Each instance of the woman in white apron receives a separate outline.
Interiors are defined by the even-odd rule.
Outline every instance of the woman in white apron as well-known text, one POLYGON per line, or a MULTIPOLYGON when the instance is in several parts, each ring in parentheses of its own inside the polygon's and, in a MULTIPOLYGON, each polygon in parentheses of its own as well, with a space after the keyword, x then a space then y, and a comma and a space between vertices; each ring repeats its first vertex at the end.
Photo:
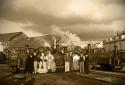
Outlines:
POLYGON ((75 54, 73 57, 73 69, 74 71, 78 71, 79 69, 79 58, 78 54, 75 54))
POLYGON ((50 50, 46 56, 47 62, 47 69, 50 71, 55 72, 56 70, 56 66, 54 61, 54 57, 50 52, 50 50))
POLYGON ((38 71, 38 73, 47 73, 48 72, 47 67, 46 58, 44 54, 45 53, 41 53, 39 66, 38 71))

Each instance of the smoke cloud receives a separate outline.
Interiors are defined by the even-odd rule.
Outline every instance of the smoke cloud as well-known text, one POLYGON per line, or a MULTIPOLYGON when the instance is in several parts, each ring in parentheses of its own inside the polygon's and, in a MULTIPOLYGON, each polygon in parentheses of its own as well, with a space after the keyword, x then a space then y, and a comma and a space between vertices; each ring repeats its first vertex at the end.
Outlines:
POLYGON ((44 46, 47 47, 51 47, 49 43, 48 42, 44 42, 44 46))
POLYGON ((79 37, 75 34, 72 33, 68 31, 64 31, 60 29, 62 28, 59 27, 54 25, 53 27, 52 25, 52 30, 53 28, 52 33, 54 34, 62 38, 61 39, 60 41, 62 46, 78 46, 83 47, 83 44, 79 37))

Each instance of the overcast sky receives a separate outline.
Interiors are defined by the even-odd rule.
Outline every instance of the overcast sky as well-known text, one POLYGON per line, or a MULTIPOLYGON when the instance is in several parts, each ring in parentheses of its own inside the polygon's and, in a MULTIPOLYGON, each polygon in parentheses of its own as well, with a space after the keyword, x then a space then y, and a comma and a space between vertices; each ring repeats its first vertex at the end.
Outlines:
POLYGON ((56 27, 63 31, 69 31, 75 34, 80 37, 81 40, 102 40, 109 36, 115 35, 114 34, 118 31, 122 31, 125 27, 125 0, 0 0, 0 33, 4 33, 22 31, 30 36, 34 36, 48 34, 52 33, 52 30, 56 27))

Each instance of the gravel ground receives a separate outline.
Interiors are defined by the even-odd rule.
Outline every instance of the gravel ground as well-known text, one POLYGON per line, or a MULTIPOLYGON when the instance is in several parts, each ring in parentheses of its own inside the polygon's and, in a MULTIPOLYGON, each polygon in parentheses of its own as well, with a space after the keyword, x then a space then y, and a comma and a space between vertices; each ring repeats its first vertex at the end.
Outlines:
POLYGON ((81 77, 74 74, 76 73, 51 73, 47 74, 42 74, 33 76, 33 80, 32 78, 31 81, 24 83, 24 85, 113 85, 111 83, 100 81, 97 80, 84 77, 81 77))
POLYGON ((0 64, 0 78, 10 74, 8 67, 8 65, 6 64, 0 64))
POLYGON ((91 78, 92 74, 90 77, 86 76, 80 76, 75 74, 77 73, 53 73, 41 74, 37 74, 29 76, 25 76, 27 77, 23 79, 15 79, 13 74, 9 75, 7 68, 7 66, 6 65, 2 65, 0 68, 0 72, 2 72, 1 74, 2 76, 0 78, 0 85, 124 85, 124 83, 120 80, 116 81, 118 82, 114 81, 113 80, 113 84, 112 82, 108 82, 102 81, 98 79, 91 78))
POLYGON ((111 83, 100 81, 94 79, 83 77, 78 76, 73 73, 50 73, 46 74, 38 74, 26 77, 25 79, 16 79, 13 77, 9 78, 11 79, 5 80, 2 82, 0 82, 1 83, 0 85, 112 85, 111 83))

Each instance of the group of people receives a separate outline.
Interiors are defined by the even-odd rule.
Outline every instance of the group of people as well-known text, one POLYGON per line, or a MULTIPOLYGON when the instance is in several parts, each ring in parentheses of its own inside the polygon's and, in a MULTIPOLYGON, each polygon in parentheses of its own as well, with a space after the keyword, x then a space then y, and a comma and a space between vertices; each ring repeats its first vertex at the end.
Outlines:
POLYGON ((50 51, 49 50, 45 56, 45 53, 41 52, 42 53, 38 53, 35 51, 32 53, 28 52, 26 56, 27 56, 25 67, 25 71, 27 75, 29 75, 33 73, 35 74, 38 73, 46 73, 52 71, 50 72, 55 72, 56 68, 55 61, 54 63, 54 58, 50 51))
MULTIPOLYGON (((46 55, 44 52, 39 53, 39 54, 35 51, 32 53, 27 53, 27 57, 25 71, 28 75, 34 73, 34 74, 39 73, 55 72, 56 70, 56 65, 55 61, 56 61, 54 58, 53 54, 51 54, 50 50, 49 52, 48 50, 46 55)), ((74 72, 78 71, 83 74, 88 74, 89 72, 89 59, 88 55, 84 55, 81 53, 76 53, 68 52, 64 54, 62 62, 63 60, 64 64, 64 69, 65 67, 64 71, 67 72, 74 72)), ((58 55, 57 57, 59 57, 58 55)))
POLYGON ((81 53, 74 53, 73 55, 71 51, 70 53, 66 53, 64 57, 65 65, 65 72, 71 72, 69 71, 74 72, 78 71, 83 74, 88 74, 89 72, 89 59, 88 55, 84 55, 81 53))
MULTIPOLYGON (((17 58, 19 62, 17 67, 20 68, 18 67, 22 66, 26 68, 24 70, 27 75, 33 74, 40 73, 55 72, 56 71, 58 66, 59 66, 63 67, 64 65, 64 69, 62 69, 66 72, 72 72, 79 71, 80 73, 84 73, 88 74, 89 70, 89 58, 87 54, 86 55, 81 52, 82 53, 76 53, 69 51, 71 52, 63 52, 59 50, 58 49, 55 53, 50 50, 43 51, 43 50, 38 49, 34 49, 32 50, 28 47, 24 49, 19 51, 12 51, 13 54, 9 55, 12 56, 14 59, 14 56, 18 56, 17 58), (20 63, 23 61, 24 61, 24 63, 20 63)), ((13 62, 12 61, 11 67, 13 67, 17 64, 13 62)))

